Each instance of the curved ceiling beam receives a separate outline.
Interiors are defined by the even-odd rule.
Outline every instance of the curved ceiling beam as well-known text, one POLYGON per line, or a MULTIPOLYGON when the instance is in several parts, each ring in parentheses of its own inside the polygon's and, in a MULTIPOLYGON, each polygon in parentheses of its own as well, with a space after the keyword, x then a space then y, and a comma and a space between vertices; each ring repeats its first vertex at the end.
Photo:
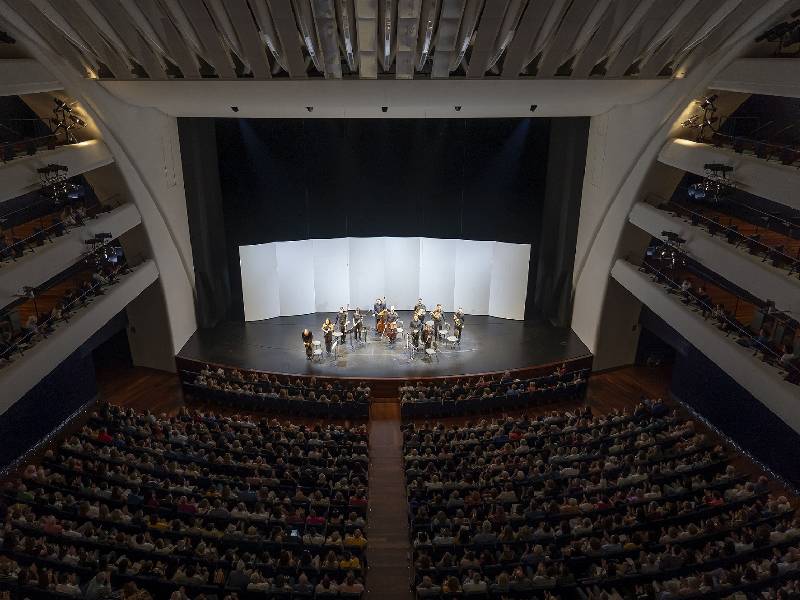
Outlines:
POLYGON ((599 23, 595 33, 585 46, 577 54, 573 63, 571 77, 588 78, 597 64, 602 61, 610 50, 612 41, 616 38, 637 4, 637 0, 614 0, 599 23))
POLYGON ((525 8, 527 0, 510 0, 507 10, 499 31, 494 49, 490 56, 487 68, 490 71, 500 59, 513 38, 525 8))
POLYGON ((173 61, 180 69, 184 78, 199 78, 200 76, 197 59, 189 50, 177 29, 155 0, 138 0, 134 3, 124 3, 131 10, 138 11, 140 7, 143 15, 159 38, 163 40, 173 61))
POLYGON ((332 0, 312 0, 313 17, 320 42, 324 64, 324 73, 326 78, 341 79, 342 74, 339 50, 335 8, 332 0))
POLYGON ((467 69, 467 78, 482 78, 488 67, 489 59, 505 13, 508 6, 509 0, 494 0, 484 5, 467 69))
POLYGON ((377 56, 378 35, 377 31, 378 17, 378 8, 375 0, 356 0, 355 7, 356 23, 357 21, 359 77, 365 79, 373 79, 377 78, 378 61, 377 56))
POLYGON ((484 5, 484 0, 467 0, 456 41, 456 51, 451 57, 449 68, 450 72, 455 71, 462 63, 475 34, 475 30, 482 10, 484 5))
POLYGON ((358 69, 359 61, 359 54, 362 49, 362 41, 359 36, 357 41, 356 36, 357 27, 356 22, 356 9, 352 0, 336 0, 336 8, 337 18, 345 59, 351 72, 355 73, 358 69))
POLYGON ((742 0, 728 0, 715 12, 714 12, 708 20, 685 46, 678 51, 677 55, 681 55, 690 51, 704 39, 732 13, 741 4, 742 0))
POLYGON ((75 0, 77 5, 82 9, 97 28, 107 43, 111 45, 121 56, 128 60, 134 59, 132 50, 117 33, 104 15, 100 12, 95 4, 90 0, 75 0))
POLYGON ((652 4, 641 20, 635 26, 614 55, 609 55, 606 70, 606 77, 622 77, 661 27, 667 20, 674 10, 674 6, 669 2, 658 0, 652 4))
POLYGON ((420 27, 417 68, 418 71, 422 71, 433 49, 433 41, 437 23, 440 6, 440 0, 423 0, 420 27))
POLYGON ((243 18, 245 8, 248 15, 248 19, 253 20, 249 15, 249 9, 246 4, 243 8, 240 3, 218 0, 204 0, 215 23, 218 32, 226 47, 244 64, 246 71, 253 72, 254 67, 250 63, 245 50, 245 44, 242 37, 251 33, 245 33, 239 27, 246 28, 247 25, 243 18), (243 19, 241 23, 233 23, 234 15, 243 19))
POLYGON ((231 79, 236 77, 229 51, 224 46, 205 5, 202 0, 180 0, 181 4, 186 16, 203 40, 203 45, 208 55, 203 58, 216 70, 218 77, 231 79))
POLYGON ((574 45, 580 30, 593 10, 599 4, 594 0, 574 0, 567 11, 552 39, 542 50, 542 56, 537 67, 537 77, 553 77, 561 65, 570 58, 569 51, 574 45))
POLYGON ((396 79, 413 79, 416 57, 416 52, 419 27, 420 12, 422 5, 422 0, 398 0, 398 10, 396 56, 395 75, 396 79))
POLYGON ((379 21, 378 31, 380 35, 379 44, 379 55, 382 68, 384 72, 390 71, 395 55, 396 24, 397 4, 397 0, 379 0, 378 22, 379 21))
MULTIPOLYGON (((269 9, 273 18, 287 66, 287 70, 292 78, 307 78, 307 67, 301 44, 302 38, 298 32, 297 25, 290 0, 268 0, 269 9)), ((260 3, 265 0, 255 0, 260 3)))
POLYGON ((548 43, 556 33, 565 13, 569 6, 568 0, 553 0, 547 4, 547 11, 546 16, 539 29, 534 42, 529 48, 529 52, 524 61, 523 68, 527 67, 531 63, 541 54, 548 43))
POLYGON ((195 54, 208 63, 213 65, 213 61, 209 56, 195 29, 194 25, 189 21, 183 7, 178 0, 161 0, 166 11, 184 40, 195 54))
POLYGON ((612 8, 613 0, 598 0, 578 33, 574 42, 568 54, 571 58, 583 51, 597 32, 601 24, 605 19, 608 14, 612 12, 612 8))
POLYGON ((325 69, 315 25, 313 17, 313 11, 309 0, 292 0, 301 37, 312 62, 319 73, 324 74, 325 69))
POLYGON ((172 63, 178 64, 176 59, 170 55, 165 42, 156 30, 153 25, 136 2, 121 2, 121 7, 129 16, 144 39, 153 49, 157 55, 165 58, 172 63))
POLYGON ((260 36, 276 63, 285 71, 290 72, 289 64, 281 43, 270 9, 265 0, 250 0, 250 5, 254 15, 260 36))
MULTIPOLYGON (((238 42, 240 43, 245 63, 249 65, 254 77, 258 79, 271 79, 271 69, 265 51, 265 45, 262 40, 246 0, 225 0, 225 7, 227 11, 231 26, 237 34, 238 42)), ((214 3, 219 0, 210 0, 214 3)))
POLYGON ((451 57, 456 49, 458 33, 465 7, 465 0, 442 0, 441 8, 437 26, 435 48, 431 73, 431 78, 448 78, 450 73, 451 57))
POLYGON ((528 4, 523 13, 516 33, 508 45, 501 76, 508 78, 516 78, 530 61, 528 58, 531 53, 533 42, 538 36, 538 32, 542 26, 551 3, 547 0, 529 0, 528 4))

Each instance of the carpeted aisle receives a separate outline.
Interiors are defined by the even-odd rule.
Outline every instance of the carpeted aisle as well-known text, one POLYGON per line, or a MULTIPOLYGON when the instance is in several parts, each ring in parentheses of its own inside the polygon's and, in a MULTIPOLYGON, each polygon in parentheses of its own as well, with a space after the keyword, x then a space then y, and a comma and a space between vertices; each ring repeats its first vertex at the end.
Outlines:
POLYGON ((410 600, 412 596, 409 586, 410 574, 408 560, 410 549, 408 533, 407 506, 402 465, 402 437, 400 429, 400 417, 399 404, 394 402, 382 403, 378 401, 372 404, 369 440, 370 450, 368 535, 369 544, 367 556, 369 567, 367 578, 367 599, 372 600, 410 600))

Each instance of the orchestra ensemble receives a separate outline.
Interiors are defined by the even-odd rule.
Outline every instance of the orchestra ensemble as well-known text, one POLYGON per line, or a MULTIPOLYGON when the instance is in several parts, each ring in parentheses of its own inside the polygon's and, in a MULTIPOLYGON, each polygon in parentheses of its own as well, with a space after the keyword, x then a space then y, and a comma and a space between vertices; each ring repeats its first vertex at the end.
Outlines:
MULTIPOLYGON (((430 312, 420 297, 413 309, 407 337, 407 344, 412 350, 437 348, 437 339, 450 332, 443 307, 438 303, 430 312)), ((351 314, 349 306, 341 306, 333 323, 329 317, 321 324, 326 353, 330 355, 335 344, 344 344, 349 336, 351 345, 366 340, 368 329, 364 322, 364 314, 358 306, 351 314)), ((392 346, 404 331, 394 306, 388 306, 385 297, 375 299, 371 314, 374 319, 374 332, 377 337, 392 346)), ((451 335, 460 342, 465 323, 465 313, 460 307, 453 314, 451 335)), ((314 344, 313 334, 307 327, 301 334, 307 358, 312 359, 314 344)))

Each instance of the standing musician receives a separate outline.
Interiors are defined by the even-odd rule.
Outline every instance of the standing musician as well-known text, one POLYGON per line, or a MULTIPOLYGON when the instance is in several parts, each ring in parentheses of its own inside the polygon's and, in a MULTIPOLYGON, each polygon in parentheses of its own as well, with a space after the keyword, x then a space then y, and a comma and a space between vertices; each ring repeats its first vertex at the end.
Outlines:
POLYGON ((437 336, 439 335, 439 331, 442 329, 444 313, 443 315, 443 308, 441 304, 437 304, 433 311, 432 310, 431 316, 434 322, 434 335, 437 336))
POLYGON ((342 335, 341 343, 344 343, 346 339, 347 327, 348 320, 349 304, 346 310, 345 307, 340 307, 340 310, 337 315, 336 320, 336 324, 338 328, 342 335))
POLYGON ((411 330, 411 334, 412 342, 414 348, 419 348, 420 335, 422 328, 422 323, 419 318, 416 312, 412 317, 410 326, 411 330))
POLYGON ((326 318, 322 326, 327 354, 331 354, 334 325, 329 318, 326 318))
POLYGON ((357 307, 354 312, 353 317, 353 327, 352 329, 354 336, 351 336, 351 344, 353 340, 353 337, 360 342, 362 333, 363 319, 363 315, 362 315, 359 307, 357 307))
POLYGON ((455 312, 453 317, 454 325, 454 334, 460 342, 462 332, 465 322, 465 317, 464 313, 463 308, 459 307, 457 311, 455 312))
POLYGON ((424 314, 426 311, 426 307, 424 303, 423 302, 422 298, 419 298, 413 309, 414 314, 420 313, 421 312, 424 314))
POLYGON ((313 348, 313 335, 311 331, 307 328, 302 331, 302 338, 305 348, 306 355, 308 360, 311 360, 312 356, 313 348))

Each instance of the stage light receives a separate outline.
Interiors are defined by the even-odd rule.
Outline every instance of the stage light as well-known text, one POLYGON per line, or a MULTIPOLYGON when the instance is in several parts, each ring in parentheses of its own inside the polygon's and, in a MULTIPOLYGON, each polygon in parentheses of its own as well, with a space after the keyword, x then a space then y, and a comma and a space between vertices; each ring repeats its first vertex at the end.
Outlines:
POLYGON ((237 106, 231 106, 231 110, 234 112, 239 112, 239 107, 237 106))
POLYGON ((86 122, 76 115, 72 114, 70 114, 70 119, 76 126, 80 127, 84 127, 86 126, 86 122))
POLYGON ((456 112, 460 112, 462 107, 460 105, 456 105, 455 107, 454 105, 454 109, 456 112))
POLYGON ((388 106, 383 106, 382 105, 381 110, 383 113, 387 113, 388 111, 388 106))
POLYGON ((306 110, 310 113, 311 112, 313 112, 314 108, 313 106, 306 106, 306 110))
POLYGON ((536 104, 531 104, 529 110, 531 112, 535 112, 538 107, 538 105, 536 104))

